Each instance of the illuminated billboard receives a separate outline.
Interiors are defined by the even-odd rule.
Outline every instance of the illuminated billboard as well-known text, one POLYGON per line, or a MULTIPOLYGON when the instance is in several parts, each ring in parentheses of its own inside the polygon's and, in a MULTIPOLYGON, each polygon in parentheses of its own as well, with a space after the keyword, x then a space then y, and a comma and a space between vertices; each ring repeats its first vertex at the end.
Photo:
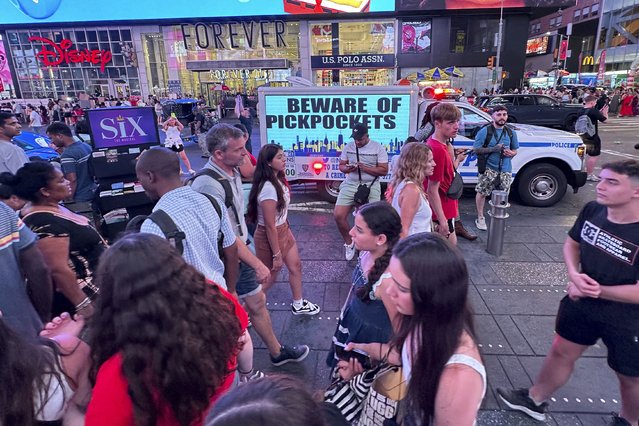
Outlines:
POLYGON ((526 55, 542 55, 548 53, 548 46, 549 36, 543 36, 527 40, 526 51, 526 55))
POLYGON ((396 0, 396 11, 436 10, 478 9, 498 9, 502 7, 507 8, 536 8, 540 7, 547 8, 570 7, 576 4, 576 0, 396 0))
POLYGON ((164 19, 215 17, 234 17, 295 14, 321 14, 383 12, 394 11, 395 0, 226 0, 223 7, 216 1, 190 2, 187 7, 177 7, 174 0, 112 0, 108 1, 90 0, 0 0, 0 25, 24 24, 116 21, 146 21, 164 19))
POLYGON ((319 156, 330 157, 338 157, 344 147, 350 140, 351 130, 355 123, 362 123, 368 126, 371 139, 384 145, 389 153, 397 153, 401 144, 410 133, 411 94, 344 94, 312 96, 298 95, 265 95, 265 117, 264 124, 267 142, 281 144, 284 149, 297 155, 315 154, 319 156))

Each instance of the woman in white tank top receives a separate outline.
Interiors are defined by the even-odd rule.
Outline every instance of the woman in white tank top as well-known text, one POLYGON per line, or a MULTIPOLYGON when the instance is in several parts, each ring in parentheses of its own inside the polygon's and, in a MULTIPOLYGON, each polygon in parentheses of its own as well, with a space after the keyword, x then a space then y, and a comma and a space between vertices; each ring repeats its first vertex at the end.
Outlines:
POLYGON ((403 239, 395 246, 389 267, 393 283, 386 288, 387 294, 399 313, 399 324, 398 329, 390 345, 376 343, 362 344, 349 344, 346 350, 359 349, 367 352, 372 359, 386 359, 391 363, 402 366, 402 373, 407 384, 407 395, 405 399, 404 419, 398 419, 400 425, 445 425, 474 426, 479 408, 486 391, 486 374, 475 339, 471 313, 468 307, 469 278, 465 262, 460 252, 437 233, 419 233, 403 239))
POLYGON ((402 238, 417 233, 431 231, 432 212, 423 189, 423 182, 428 176, 432 175, 435 165, 432 154, 428 145, 421 143, 409 143, 402 148, 397 165, 393 170, 390 184, 386 194, 386 199, 397 210, 402 220, 402 238))

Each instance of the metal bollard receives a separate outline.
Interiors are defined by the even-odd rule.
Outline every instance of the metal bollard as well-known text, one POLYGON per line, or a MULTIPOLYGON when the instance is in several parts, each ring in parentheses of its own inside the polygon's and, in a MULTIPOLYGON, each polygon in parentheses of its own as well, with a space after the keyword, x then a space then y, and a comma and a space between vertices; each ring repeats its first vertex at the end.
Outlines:
POLYGON ((488 212, 490 219, 488 227, 487 252, 496 256, 501 256, 503 249, 503 244, 506 224, 506 220, 509 216, 508 211, 510 205, 508 202, 508 191, 502 191, 494 190, 492 193, 491 200, 489 201, 490 209, 488 212))

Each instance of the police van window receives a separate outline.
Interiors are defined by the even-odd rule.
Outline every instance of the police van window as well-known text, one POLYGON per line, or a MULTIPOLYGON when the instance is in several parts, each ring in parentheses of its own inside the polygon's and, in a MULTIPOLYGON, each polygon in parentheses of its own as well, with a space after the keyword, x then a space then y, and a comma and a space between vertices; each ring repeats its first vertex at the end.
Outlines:
POLYGON ((467 108, 460 107, 461 115, 460 125, 458 130, 459 134, 471 139, 473 139, 478 130, 483 126, 489 123, 489 120, 473 111, 467 108))
POLYGON ((522 106, 531 105, 535 105, 535 101, 533 97, 531 96, 521 96, 519 97, 518 98, 518 105, 522 106))
POLYGON ((512 96, 496 96, 490 101, 489 106, 492 107, 498 105, 513 105, 514 101, 514 97, 512 96))
POLYGON ((548 106, 552 106, 557 104, 557 102, 551 98, 543 96, 539 96, 537 99, 538 104, 541 105, 548 106))

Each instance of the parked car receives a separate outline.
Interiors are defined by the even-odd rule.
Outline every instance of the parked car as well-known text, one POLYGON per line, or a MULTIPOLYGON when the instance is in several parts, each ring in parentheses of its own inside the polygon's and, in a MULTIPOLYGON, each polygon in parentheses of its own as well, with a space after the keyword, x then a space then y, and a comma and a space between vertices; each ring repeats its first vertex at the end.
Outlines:
POLYGON ((480 96, 476 104, 479 108, 487 112, 492 108, 498 105, 504 105, 508 110, 509 117, 508 122, 530 124, 548 127, 557 127, 570 132, 574 132, 574 127, 579 111, 583 106, 576 104, 562 104, 557 100, 549 96, 536 94, 503 94, 505 95, 487 96, 480 96))
POLYGON ((51 147, 51 142, 49 138, 38 134, 26 131, 23 131, 12 139, 13 143, 25 151, 27 156, 31 161, 40 160, 59 163, 60 161, 60 156, 58 152, 51 147))

